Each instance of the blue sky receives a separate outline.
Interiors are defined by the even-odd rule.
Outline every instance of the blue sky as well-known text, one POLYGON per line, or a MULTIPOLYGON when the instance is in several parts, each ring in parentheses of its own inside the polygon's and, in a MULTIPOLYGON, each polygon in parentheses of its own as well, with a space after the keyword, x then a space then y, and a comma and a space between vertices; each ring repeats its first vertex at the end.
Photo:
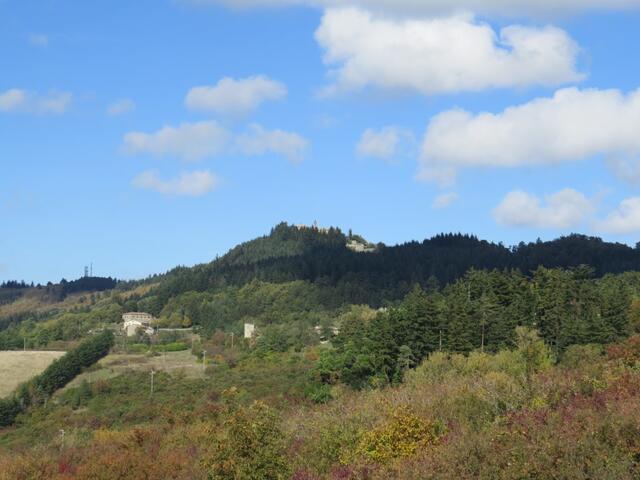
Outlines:
POLYGON ((242 241, 264 234, 279 221, 333 225, 358 232, 371 240, 392 244, 450 231, 462 231, 507 244, 580 232, 634 245, 640 235, 640 92, 640 2, 635 0, 550 2, 525 0, 516 12, 502 0, 397 0, 278 0, 0 1, 0 278, 41 282, 77 277, 91 261, 96 274, 133 278, 210 260, 242 241))

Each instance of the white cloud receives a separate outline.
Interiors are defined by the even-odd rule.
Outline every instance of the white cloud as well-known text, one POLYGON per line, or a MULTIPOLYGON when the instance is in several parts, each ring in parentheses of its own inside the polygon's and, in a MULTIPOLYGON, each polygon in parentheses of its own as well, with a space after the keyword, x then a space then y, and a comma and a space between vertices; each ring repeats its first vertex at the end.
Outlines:
POLYGON ((261 155, 267 153, 275 153, 286 157, 290 162, 295 163, 302 161, 309 147, 308 141, 301 136, 295 133, 278 130, 267 130, 263 127, 257 124, 250 125, 248 133, 238 135, 235 140, 235 147, 241 153, 247 155, 261 155))
MULTIPOLYGON (((467 167, 515 167, 527 165, 547 165, 578 161, 600 154, 612 160, 624 158, 633 163, 638 162, 640 151, 640 89, 625 95, 617 90, 605 90, 568 88, 557 91, 553 97, 535 99, 525 104, 509 108, 498 114, 484 113, 474 115, 464 110, 452 110, 441 113, 432 119, 427 129, 422 148, 418 178, 447 184, 454 181, 458 170, 467 167)), ((631 181, 637 176, 635 170, 618 168, 618 175, 627 175, 631 181)))
POLYGON ((410 131, 399 127, 389 126, 378 130, 371 128, 364 131, 356 148, 357 155, 376 158, 388 161, 399 155, 402 154, 403 144, 411 141, 413 137, 410 131))
POLYGON ((27 94, 24 90, 16 89, 10 89, 0 94, 0 111, 7 112, 16 111, 21 108, 25 104, 27 100, 26 98, 27 94))
POLYGON ((636 8, 640 6, 640 0, 488 0, 339 0, 183 0, 184 2, 196 5, 223 5, 240 9, 260 7, 282 7, 299 5, 323 8, 350 5, 390 14, 434 15, 447 14, 464 10, 470 10, 485 14, 510 15, 543 15, 562 14, 595 10, 612 10, 636 8))
POLYGON ((250 125, 247 133, 235 134, 213 121, 205 121, 193 123, 184 123, 177 127, 167 126, 153 133, 133 132, 127 133, 124 137, 123 150, 129 154, 147 154, 157 157, 174 157, 186 161, 196 161, 224 154, 261 155, 268 153, 275 153, 283 156, 293 163, 303 160, 309 145, 308 141, 298 134, 281 130, 268 130, 257 124, 250 125))
POLYGON ((165 195, 176 196, 185 196, 198 197, 210 192, 218 185, 219 181, 216 176, 205 170, 201 171, 187 172, 183 173, 177 178, 169 180, 162 180, 156 171, 150 170, 141 173, 133 181, 133 185, 142 189, 155 191, 165 195))
POLYGON ((133 111, 135 108, 135 103, 132 99, 124 98, 115 101, 107 106, 107 114, 111 116, 116 116, 124 114, 133 111))
POLYGON ((153 133, 133 132, 127 133, 124 138, 124 150, 130 154, 149 154, 156 157, 176 157, 185 161, 197 161, 207 157, 211 157, 224 152, 230 140, 230 133, 213 120, 195 123, 184 123, 177 127, 167 126, 153 133))
POLYGON ((494 218, 500 224, 508 226, 559 229, 566 229, 580 225, 593 211, 593 203, 581 193, 572 189, 565 189, 556 193, 545 196, 544 201, 538 197, 520 190, 509 192, 494 211, 494 218))
POLYGON ((43 34, 34 33, 30 33, 27 37, 28 42, 33 46, 43 48, 48 46, 49 40, 47 35, 43 34))
POLYGON ((42 94, 14 88, 0 93, 0 112, 11 113, 24 113, 40 115, 51 114, 61 114, 65 112, 71 104, 73 96, 68 92, 62 92, 52 91, 46 94, 42 94))
POLYGON ((632 197, 622 201, 618 207, 613 212, 609 213, 604 220, 594 222, 594 228, 599 231, 614 234, 627 234, 640 231, 640 197, 632 197))
POLYGON ((288 95, 286 86, 263 75, 239 79, 235 79, 227 77, 222 79, 214 86, 201 86, 190 89, 184 102, 189 109, 194 110, 206 111, 230 115, 245 115, 258 108, 263 102, 279 100, 288 95))
POLYGON ((454 203, 459 199, 459 195, 454 192, 450 192, 438 196, 434 201, 432 207, 435 209, 443 209, 448 207, 454 203))
POLYGON ((361 90, 367 87, 413 91, 426 95, 465 91, 478 91, 490 88, 523 87, 534 85, 556 86, 563 83, 579 81, 584 77, 576 69, 576 60, 579 50, 575 43, 564 31, 554 27, 534 28, 515 25, 503 28, 498 34, 487 24, 477 21, 471 15, 459 15, 445 18, 397 20, 378 18, 362 9, 329 9, 323 16, 322 22, 315 35, 318 42, 325 49, 324 62, 335 69, 330 74, 336 81, 323 91, 327 94, 361 90))

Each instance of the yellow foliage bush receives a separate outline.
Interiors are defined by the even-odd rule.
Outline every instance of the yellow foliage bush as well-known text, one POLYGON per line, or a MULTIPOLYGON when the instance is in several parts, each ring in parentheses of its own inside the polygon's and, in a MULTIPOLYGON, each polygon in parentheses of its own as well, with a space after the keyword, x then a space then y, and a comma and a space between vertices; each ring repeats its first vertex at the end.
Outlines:
POLYGON ((444 432, 444 426, 438 422, 433 422, 415 415, 407 406, 401 406, 394 412, 389 420, 380 426, 363 434, 357 447, 356 454, 380 464, 387 464, 396 459, 413 456, 419 450, 435 443, 444 432))

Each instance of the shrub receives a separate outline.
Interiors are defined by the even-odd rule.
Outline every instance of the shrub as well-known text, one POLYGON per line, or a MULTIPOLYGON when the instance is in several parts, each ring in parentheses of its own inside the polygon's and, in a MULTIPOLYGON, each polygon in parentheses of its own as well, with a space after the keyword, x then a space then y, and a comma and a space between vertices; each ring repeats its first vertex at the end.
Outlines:
POLYGON ((284 443, 276 415, 264 404, 260 402, 254 402, 250 407, 236 409, 232 407, 229 417, 224 424, 226 434, 219 441, 209 462, 210 477, 223 480, 283 480, 288 477, 289 472, 286 459, 284 455, 284 443))
POLYGON ((394 412, 389 420, 380 426, 364 434, 361 438, 356 453, 371 461, 382 464, 386 464, 398 458, 413 456, 418 450, 435 443, 444 432, 444 426, 440 423, 427 420, 417 416, 408 407, 404 406, 399 408, 394 412))
POLYGON ((15 398, 11 397, 11 398, 0 399, 0 426, 7 426, 12 424, 16 417, 21 411, 21 407, 19 402, 15 398))
POLYGON ((612 345, 607 349, 607 354, 610 359, 621 361, 629 366, 633 366, 636 362, 640 361, 640 335, 634 335, 623 342, 618 344, 612 345))
POLYGON ((315 385, 309 389, 307 395, 312 402, 319 404, 329 403, 328 402, 333 399, 330 386, 325 384, 320 385, 315 385))
POLYGON ((603 357, 603 348, 601 345, 593 344, 589 344, 585 345, 572 345, 567 348, 562 357, 561 361, 561 365, 568 368, 576 369, 591 365, 598 362, 603 357))

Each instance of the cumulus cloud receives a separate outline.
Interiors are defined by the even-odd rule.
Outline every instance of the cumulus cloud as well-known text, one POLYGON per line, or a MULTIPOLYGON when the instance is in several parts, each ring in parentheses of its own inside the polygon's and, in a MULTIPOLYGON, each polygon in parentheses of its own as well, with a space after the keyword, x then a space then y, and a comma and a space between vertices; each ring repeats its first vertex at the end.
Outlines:
POLYGON ((281 155, 287 158, 290 162, 295 163, 302 161, 309 147, 308 141, 301 136, 295 133, 278 130, 268 130, 257 124, 251 124, 247 133, 237 135, 235 141, 235 148, 241 153, 247 155, 261 155, 267 153, 273 153, 281 155))
POLYGON ((137 176, 133 181, 133 185, 139 188, 158 192, 165 195, 176 196, 185 196, 198 197, 210 192, 218 185, 219 179, 207 170, 188 172, 183 173, 177 178, 169 180, 162 180, 157 172, 153 170, 148 170, 137 176))
POLYGON ((364 131, 356 148, 357 154, 364 157, 371 157, 389 161, 401 154, 405 143, 410 142, 413 138, 411 132, 402 128, 393 126, 389 126, 381 129, 368 129, 364 131))
POLYGON ((116 116, 124 114, 133 111, 135 108, 135 103, 132 99, 124 98, 115 101, 107 106, 107 114, 111 116, 116 116))
POLYGON ((412 91, 427 95, 465 91, 478 91, 490 88, 523 87, 534 85, 552 86, 581 80, 584 76, 576 70, 576 59, 579 52, 578 46, 564 31, 554 27, 534 28, 515 25, 506 27, 496 32, 487 24, 477 21, 470 15, 458 15, 445 18, 396 20, 372 16, 369 12, 353 8, 328 10, 324 15, 320 26, 316 32, 316 39, 325 51, 324 62, 334 69, 329 73, 336 80, 323 92, 327 94, 361 90, 366 87, 412 91))
POLYGON ((434 201, 432 205, 434 209, 443 209, 449 207, 459 199, 459 195, 454 192, 448 192, 450 193, 445 193, 438 196, 434 201))
POLYGON ((309 146, 309 142, 298 134, 277 129, 269 130, 257 124, 251 124, 245 133, 235 134, 214 121, 205 121, 193 123, 184 123, 177 127, 167 126, 153 133, 131 132, 124 135, 123 150, 129 154, 147 154, 157 157, 172 157, 190 162, 225 154, 239 153, 243 155, 259 155, 270 153, 281 155, 294 163, 302 161, 309 146))
POLYGON ((640 89, 625 95, 617 90, 607 90, 567 88, 557 91, 553 97, 535 99, 525 104, 508 108, 500 113, 482 113, 475 115, 469 112, 455 109, 441 113, 432 119, 428 126, 423 143, 420 161, 419 178, 446 184, 452 183, 460 169, 468 167, 515 167, 527 165, 547 165, 578 161, 600 154, 614 162, 621 158, 627 159, 626 168, 618 168, 617 173, 631 181, 637 178, 637 170, 629 166, 638 162, 640 151, 640 89))
POLYGON ((23 113, 40 115, 53 114, 61 114, 65 112, 71 104, 73 96, 68 92, 62 92, 52 91, 46 94, 42 94, 14 88, 0 93, 0 112, 11 113, 23 113))
POLYGON ((177 127, 166 126, 153 133, 133 132, 127 133, 124 138, 124 150, 130 154, 149 154, 156 157, 175 157, 187 161, 197 161, 209 157, 215 156, 225 151, 230 139, 230 133, 215 121, 204 121, 195 123, 184 123, 177 127))
POLYGON ((240 79, 235 79, 227 77, 222 79, 214 86, 201 86, 193 88, 188 92, 185 101, 186 106, 192 110, 206 111, 229 115, 244 115, 256 110, 263 102, 279 100, 288 95, 286 86, 263 75, 240 79))
POLYGON ((506 226, 557 229, 566 229, 580 225, 593 211, 593 203, 581 193, 572 189, 565 189, 545 197, 543 200, 536 196, 520 190, 509 192, 494 211, 494 218, 498 223, 506 226))
POLYGON ((28 42, 33 46, 43 48, 48 46, 49 41, 48 36, 44 34, 34 33, 30 33, 27 37, 28 42))
POLYGON ((196 5, 224 5, 229 7, 242 9, 260 7, 310 6, 323 8, 350 5, 357 6, 379 12, 390 14, 408 14, 437 15, 446 14, 463 10, 470 10, 485 14, 510 15, 539 15, 562 14, 595 10, 607 10, 630 9, 640 7, 640 0, 484 0, 332 0, 183 0, 184 2, 196 5))
POLYGON ((618 207, 606 216, 603 220, 594 222, 594 228, 599 231, 614 234, 627 234, 640 231, 640 197, 632 197, 622 201, 618 207))

